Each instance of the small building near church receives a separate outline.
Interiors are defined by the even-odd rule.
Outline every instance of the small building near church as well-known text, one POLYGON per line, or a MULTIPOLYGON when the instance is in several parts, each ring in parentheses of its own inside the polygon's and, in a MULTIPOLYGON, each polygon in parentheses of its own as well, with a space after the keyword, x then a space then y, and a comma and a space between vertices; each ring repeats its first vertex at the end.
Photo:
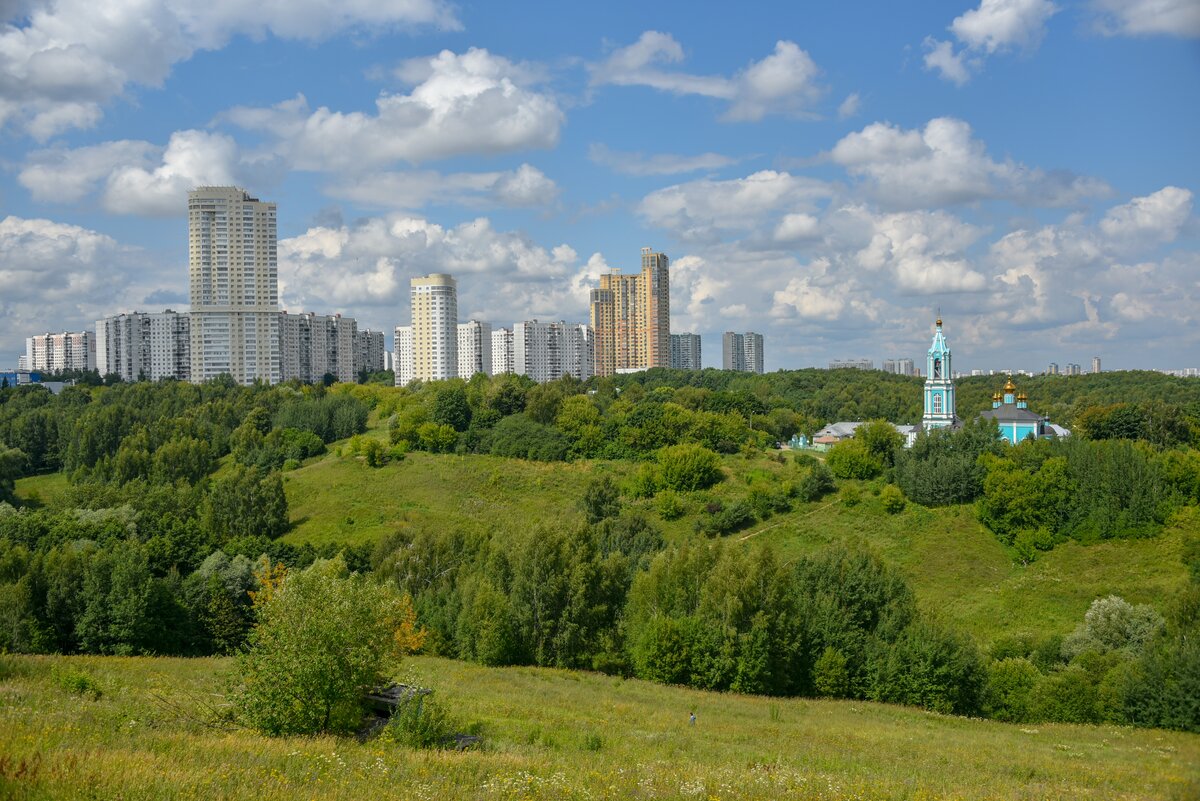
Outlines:
POLYGON ((993 396, 993 408, 980 414, 981 418, 993 420, 997 423, 1001 434, 1010 444, 1017 444, 1027 439, 1038 439, 1061 436, 1069 433, 1066 429, 1051 423, 1044 417, 1028 409, 1027 397, 1023 392, 1019 392, 1010 377, 1002 391, 993 396))

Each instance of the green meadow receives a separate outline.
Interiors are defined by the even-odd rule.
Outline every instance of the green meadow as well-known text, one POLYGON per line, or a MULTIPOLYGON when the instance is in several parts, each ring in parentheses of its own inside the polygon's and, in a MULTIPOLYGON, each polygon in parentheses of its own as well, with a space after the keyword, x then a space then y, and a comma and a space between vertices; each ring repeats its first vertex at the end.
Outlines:
MULTIPOLYGON (((1026 566, 977 521, 972 506, 929 509, 912 504, 898 514, 886 514, 875 494, 880 484, 863 484, 863 502, 847 508, 835 495, 773 516, 725 538, 748 544, 769 543, 791 558, 837 543, 864 543, 904 573, 924 609, 975 635, 984 644, 1006 635, 1071 631, 1094 599, 1116 593, 1132 603, 1162 603, 1186 578, 1179 552, 1184 534, 1200 534, 1200 516, 1185 511, 1157 537, 1138 540, 1116 540, 1086 545, 1066 541, 1026 566)), ((490 532, 499 537, 528 526, 574 526, 582 523, 579 500, 589 480, 606 472, 621 484, 633 474, 637 463, 586 461, 570 463, 540 463, 482 455, 455 456, 412 453, 381 468, 369 468, 359 459, 328 454, 284 475, 293 527, 284 539, 295 544, 339 542, 349 544, 372 542, 404 526, 453 527, 490 532)), ((653 500, 623 500, 661 526, 669 542, 698 538, 693 528, 706 502, 745 499, 756 486, 779 486, 796 469, 758 454, 724 457, 725 480, 709 491, 682 495, 685 513, 676 520, 662 521, 653 500)))
POLYGON ((0 797, 17 801, 41 799, 244 799, 255 801, 311 799, 883 799, 1193 799, 1200 795, 1200 736, 1108 726, 1012 725, 863 702, 781 699, 709 693, 593 674, 534 668, 488 668, 424 656, 406 661, 407 679, 431 686, 461 721, 479 726, 485 739, 482 751, 412 751, 398 746, 327 737, 271 739, 243 730, 210 725, 209 709, 219 709, 233 665, 229 659, 0 657, 0 797))

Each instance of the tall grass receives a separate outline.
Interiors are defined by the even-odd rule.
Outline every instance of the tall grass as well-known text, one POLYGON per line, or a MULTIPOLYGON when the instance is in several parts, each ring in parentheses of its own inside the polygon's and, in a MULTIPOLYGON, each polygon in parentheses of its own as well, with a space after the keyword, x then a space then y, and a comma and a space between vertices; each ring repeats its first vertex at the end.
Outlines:
POLYGON ((247 731, 210 728, 187 708, 221 703, 226 659, 16 658, 22 669, 0 679, 0 795, 7 799, 345 799, 899 799, 1188 799, 1199 795, 1200 736, 1121 728, 1048 725, 1022 727, 866 703, 772 699, 695 691, 595 675, 529 668, 489 669, 432 658, 412 659, 412 679, 431 686, 457 718, 481 724, 486 748, 478 752, 413 751, 398 745, 330 738, 265 738, 247 731), (91 676, 107 690, 99 699, 82 700, 53 678, 67 669, 91 676))

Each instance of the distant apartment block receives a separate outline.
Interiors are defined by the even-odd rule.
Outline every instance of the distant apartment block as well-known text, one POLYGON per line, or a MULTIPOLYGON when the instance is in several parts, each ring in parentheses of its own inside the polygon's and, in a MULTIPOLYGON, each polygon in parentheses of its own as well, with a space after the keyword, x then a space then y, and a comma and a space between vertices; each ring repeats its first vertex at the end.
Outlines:
POLYGON ((913 360, 908 358, 899 358, 897 359, 888 359, 883 362, 882 370, 886 372, 901 375, 909 376, 913 375, 914 365, 913 360))
POLYGON ((753 332, 738 333, 732 332, 724 332, 722 340, 722 369, 742 372, 763 373, 763 335, 753 332))
POLYGON ((1059 364, 1051 362, 1048 366, 1047 373, 1049 375, 1059 375, 1059 364))
POLYGON ((492 329, 489 323, 472 320, 457 325, 457 341, 458 357, 457 373, 459 377, 468 380, 477 373, 492 375, 492 329))
POLYGON ((847 360, 835 360, 828 363, 828 369, 850 369, 871 370, 875 369, 873 360, 867 359, 851 359, 847 360))
POLYGON ((670 366, 670 343, 669 258, 664 254, 642 247, 640 273, 632 275, 623 275, 616 270, 600 276, 600 286, 590 293, 590 324, 594 334, 594 374, 603 376, 649 368, 670 366))
POLYGON ((342 382, 355 382, 358 374, 358 339, 357 322, 352 318, 335 315, 326 316, 309 313, 294 314, 282 311, 279 315, 280 380, 299 380, 305 383, 321 382, 327 374, 342 382))
POLYGON ((26 357, 27 369, 32 371, 92 370, 97 368, 96 355, 96 341, 94 331, 47 333, 26 339, 26 357))
POLYGON ((159 313, 126 313, 105 318, 96 322, 96 368, 102 375, 115 374, 125 381, 174 379, 184 381, 190 380, 191 361, 190 352, 190 315, 167 310, 159 313))
POLYGON ((585 324, 558 322, 543 322, 532 320, 514 324, 512 331, 513 355, 513 373, 525 375, 539 383, 555 381, 567 374, 584 381, 591 376, 591 365, 593 360, 591 328, 585 324))
POLYGON ((360 372, 375 373, 389 369, 384 332, 365 329, 358 332, 356 342, 356 353, 355 362, 356 374, 360 372))
POLYGON ((453 378, 458 375, 457 283, 450 275, 437 273, 411 279, 413 377, 423 382, 453 378))
POLYGON ((513 329, 499 328, 492 331, 491 340, 491 356, 492 360, 491 375, 513 374, 514 370, 513 329))
POLYGON ((202 382, 226 373, 242 385, 259 380, 274 383, 280 381, 279 324, 276 205, 253 198, 239 187, 219 186, 193 189, 188 196, 188 229, 191 381, 202 382))
POLYGON ((1082 370, 1081 365, 1074 363, 1070 363, 1066 365, 1065 374, 1069 376, 1077 376, 1082 375, 1082 370))
POLYGON ((701 335, 690 333, 670 334, 671 346, 671 368, 683 370, 701 370, 701 335))
POLYGON ((395 329, 394 335, 393 368, 396 386, 407 386, 414 378, 413 335, 411 326, 400 326, 395 329))
POLYGON ((1094 375, 1102 372, 1101 367, 1101 358, 1098 356, 1094 356, 1092 360, 1091 371, 1094 375))

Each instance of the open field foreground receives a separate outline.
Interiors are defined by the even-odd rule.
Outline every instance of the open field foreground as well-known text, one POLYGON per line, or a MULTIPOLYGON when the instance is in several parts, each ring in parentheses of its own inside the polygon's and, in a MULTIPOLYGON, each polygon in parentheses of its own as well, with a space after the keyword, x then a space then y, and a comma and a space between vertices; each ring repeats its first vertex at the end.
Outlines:
POLYGON ((1063 725, 1017 726, 867 703, 775 699, 701 692, 597 675, 531 668, 492 669, 433 658, 414 658, 407 663, 412 679, 431 687, 461 721, 481 723, 486 745, 482 752, 418 752, 391 745, 325 737, 269 739, 250 732, 212 730, 183 712, 220 699, 233 663, 223 659, 7 657, 0 664, 0 797, 7 799, 255 799, 648 799, 1192 799, 1200 797, 1200 736, 1172 732, 1063 725), (84 674, 101 695, 76 694, 84 674), (688 711, 696 711, 697 724, 688 726, 688 711))

